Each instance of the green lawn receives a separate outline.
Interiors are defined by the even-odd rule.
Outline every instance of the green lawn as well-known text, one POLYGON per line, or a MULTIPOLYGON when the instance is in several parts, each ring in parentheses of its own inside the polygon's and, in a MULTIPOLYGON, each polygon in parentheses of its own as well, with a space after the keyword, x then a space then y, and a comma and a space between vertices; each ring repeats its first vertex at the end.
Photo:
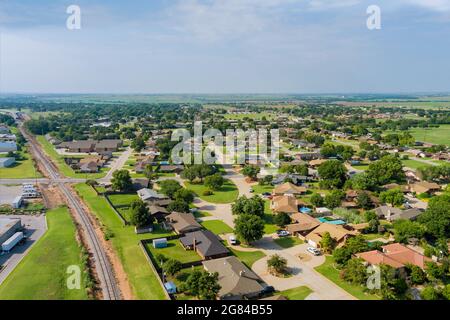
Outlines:
POLYGON ((406 167, 413 169, 418 169, 418 168, 430 166, 430 165, 427 164, 416 160, 412 160, 411 159, 407 160, 402 160, 403 165, 406 167))
POLYGON ((273 221, 275 216, 270 208, 270 202, 269 200, 265 200, 264 206, 264 210, 265 212, 263 217, 264 223, 265 221, 265 226, 264 230, 265 234, 272 234, 276 232, 279 228, 273 221))
POLYGON ((191 250, 185 250, 182 246, 179 239, 167 240, 167 248, 154 248, 151 242, 146 243, 146 246, 153 256, 154 258, 157 254, 161 254, 168 258, 172 258, 181 262, 182 263, 189 263, 202 260, 201 258, 195 251, 191 250))
POLYGON ((202 195, 208 188, 201 184, 192 184, 188 182, 185 182, 185 187, 193 192, 199 197, 203 200, 212 203, 223 204, 232 203, 238 198, 239 192, 237 188, 234 183, 229 180, 225 179, 225 182, 221 189, 217 191, 213 191, 213 195, 207 196, 202 195))
POLYGON ((272 192, 274 188, 274 186, 270 185, 264 185, 262 186, 258 184, 257 185, 253 185, 252 188, 253 189, 255 194, 261 194, 267 192, 272 192))
POLYGON ((330 280, 356 298, 360 300, 379 300, 380 298, 375 295, 366 293, 362 290, 365 289, 361 286, 351 284, 340 278, 340 274, 339 270, 334 267, 334 260, 332 256, 326 256, 326 260, 325 263, 315 268, 315 270, 330 280))
POLYGON ((89 179, 96 179, 103 178, 107 173, 109 169, 103 167, 99 173, 90 174, 80 173, 76 173, 70 166, 66 164, 62 156, 57 153, 54 147, 51 143, 46 140, 44 136, 36 136, 37 140, 42 147, 46 154, 51 157, 53 161, 56 165, 61 173, 65 176, 70 178, 89 179))
POLYGON ((297 237, 282 237, 284 238, 279 238, 274 240, 274 242, 283 248, 289 248, 304 243, 302 240, 297 237))
POLYGON ((139 196, 135 193, 133 194, 117 194, 109 195, 108 197, 115 207, 131 206, 132 202, 136 200, 139 200, 139 196))
MULTIPOLYGON (((97 196, 93 189, 89 186, 85 184, 79 184, 74 187, 89 207, 93 214, 97 216, 100 221, 106 228, 114 233, 114 237, 110 240, 123 266, 126 273, 135 298, 145 300, 158 300, 165 299, 165 295, 158 281, 156 273, 154 274, 146 259, 144 253, 138 244, 140 240, 149 238, 149 235, 136 235, 133 226, 124 226, 119 218, 109 206, 104 198, 97 196)), ((162 237, 159 233, 157 237, 162 237)))
POLYGON ((88 299, 87 293, 85 287, 85 279, 81 276, 81 289, 77 289, 69 290, 66 285, 67 277, 67 268, 72 265, 79 266, 82 271, 84 270, 82 255, 82 250, 77 241, 75 236, 76 228, 66 207, 62 207, 54 210, 48 211, 46 216, 48 225, 48 230, 0 286, 0 300, 10 299, 39 300, 83 300, 88 299))
POLYGON ((261 251, 241 251, 231 248, 233 247, 228 246, 228 247, 234 256, 235 256, 248 267, 251 268, 254 263, 259 260, 265 257, 266 255, 261 251))
POLYGON ((220 220, 208 220, 210 221, 205 221, 201 222, 201 225, 205 228, 218 235, 222 234, 233 233, 233 229, 222 221, 220 220))
POLYGON ((409 131, 416 140, 426 142, 437 144, 442 144, 450 146, 450 124, 445 124, 447 125, 442 125, 438 128, 414 128, 409 131))
POLYGON ((29 153, 25 151, 21 151, 20 154, 25 160, 18 161, 10 167, 4 168, 0 168, 0 179, 14 179, 39 178, 43 176, 36 169, 33 162, 32 157, 29 153))
POLYGON ((290 300, 303 300, 309 295, 313 292, 309 287, 305 286, 301 286, 299 287, 279 292, 279 293, 276 294, 282 295, 289 299, 290 300))

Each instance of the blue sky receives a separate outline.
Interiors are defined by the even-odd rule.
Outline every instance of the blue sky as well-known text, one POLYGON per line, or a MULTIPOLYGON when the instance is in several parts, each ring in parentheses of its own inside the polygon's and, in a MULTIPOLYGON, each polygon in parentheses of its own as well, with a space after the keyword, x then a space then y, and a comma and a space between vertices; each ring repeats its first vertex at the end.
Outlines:
POLYGON ((182 0, 135 0, 131 1, 65 0, 0 0, 1 67, 0 72, 0 92, 75 93, 268 93, 435 92, 450 91, 450 0, 182 0), (381 8, 382 30, 369 31, 366 26, 366 8, 374 3, 381 8), (71 3, 81 7, 81 30, 70 31, 66 28, 67 8, 71 3))

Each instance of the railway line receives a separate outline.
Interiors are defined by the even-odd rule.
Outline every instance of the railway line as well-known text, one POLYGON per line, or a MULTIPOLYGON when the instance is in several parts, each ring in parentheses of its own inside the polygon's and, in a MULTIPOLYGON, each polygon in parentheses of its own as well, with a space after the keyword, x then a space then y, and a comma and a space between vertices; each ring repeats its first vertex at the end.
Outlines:
POLYGON ((94 227, 87 213, 84 209, 79 200, 74 195, 72 190, 65 184, 64 179, 59 173, 56 167, 41 150, 35 138, 28 134, 20 124, 20 130, 24 137, 29 141, 32 154, 35 158, 44 168, 51 182, 55 184, 60 189, 66 200, 69 207, 73 209, 84 231, 88 246, 93 255, 97 274, 100 281, 104 300, 121 300, 121 293, 117 285, 113 270, 106 254, 105 250, 102 246, 94 227))

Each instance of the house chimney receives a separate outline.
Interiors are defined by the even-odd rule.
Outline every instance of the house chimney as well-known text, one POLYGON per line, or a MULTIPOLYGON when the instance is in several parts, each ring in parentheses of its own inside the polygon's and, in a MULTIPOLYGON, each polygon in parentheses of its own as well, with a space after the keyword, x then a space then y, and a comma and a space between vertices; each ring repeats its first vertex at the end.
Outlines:
POLYGON ((242 277, 245 275, 245 271, 243 270, 242 269, 239 273, 239 276, 242 277))
POLYGON ((193 240, 193 250, 196 251, 196 239, 194 235, 193 240))

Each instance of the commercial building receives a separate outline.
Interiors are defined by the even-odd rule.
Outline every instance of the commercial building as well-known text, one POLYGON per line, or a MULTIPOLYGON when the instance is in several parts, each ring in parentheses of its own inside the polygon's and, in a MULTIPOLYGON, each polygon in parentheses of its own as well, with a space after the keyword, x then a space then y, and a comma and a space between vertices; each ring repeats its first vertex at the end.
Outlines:
POLYGON ((0 245, 2 244, 17 232, 21 230, 22 228, 21 220, 16 218, 0 218, 0 245))

